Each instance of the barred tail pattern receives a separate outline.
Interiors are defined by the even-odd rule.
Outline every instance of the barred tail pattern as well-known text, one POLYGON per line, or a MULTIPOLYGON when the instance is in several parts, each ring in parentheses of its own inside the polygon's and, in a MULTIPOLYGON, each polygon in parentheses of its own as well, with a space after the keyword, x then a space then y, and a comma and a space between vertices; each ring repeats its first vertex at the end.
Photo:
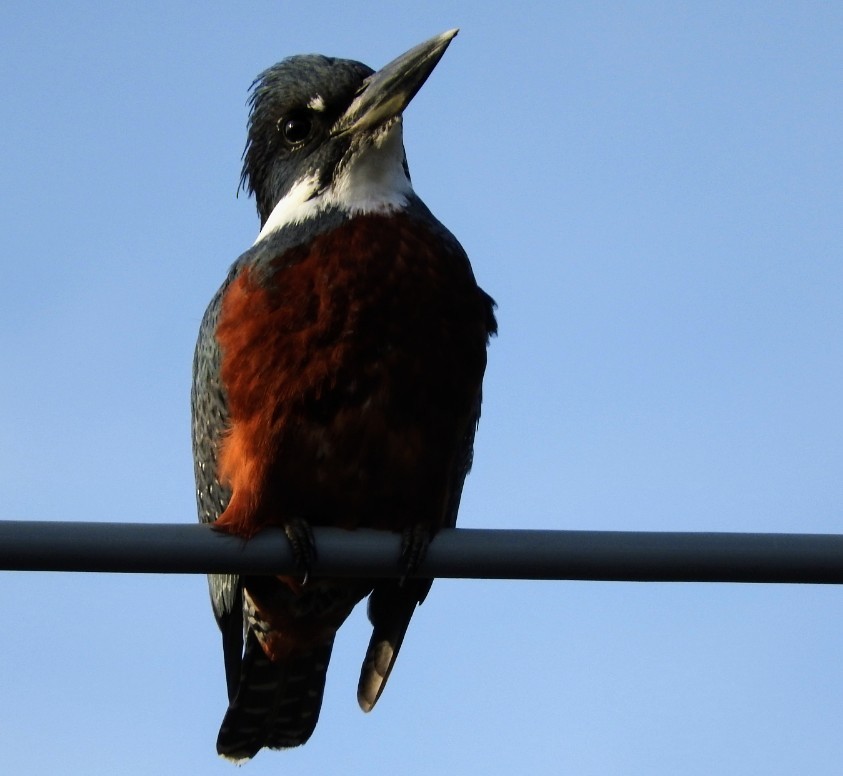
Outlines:
POLYGON ((333 645, 334 637, 313 649, 277 662, 270 661, 261 648, 254 634, 249 632, 242 662, 240 684, 223 720, 217 741, 217 752, 225 758, 237 762, 248 760, 264 747, 275 749, 299 746, 307 741, 315 728, 321 708, 327 669, 333 645))

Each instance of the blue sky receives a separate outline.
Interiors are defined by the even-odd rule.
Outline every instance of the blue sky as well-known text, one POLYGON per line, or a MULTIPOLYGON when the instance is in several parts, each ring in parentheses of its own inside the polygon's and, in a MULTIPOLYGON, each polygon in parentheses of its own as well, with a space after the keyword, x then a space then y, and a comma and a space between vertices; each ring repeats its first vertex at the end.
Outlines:
MULTIPOLYGON (((246 89, 257 72, 286 55, 311 51, 359 59, 377 67, 431 35, 457 25, 462 31, 406 113, 406 145, 416 190, 466 247, 481 283, 499 302, 500 335, 491 345, 483 420, 459 523, 467 527, 840 532, 843 518, 843 47, 843 8, 833 3, 337 3, 6 3, 0 11, 2 236, 0 327, 0 479, 4 518, 178 522, 195 519, 187 409, 192 349, 201 314, 229 265, 258 233, 252 201, 235 197, 244 138, 246 89)), ((311 743, 297 751, 261 754, 246 767, 251 774, 406 773, 838 774, 843 766, 843 591, 831 587, 455 581, 439 581, 414 621, 388 690, 372 715, 356 709, 355 682, 368 636, 362 610, 343 628, 332 661, 322 718, 311 743)), ((5 573, 0 578, 0 760, 3 772, 22 774, 233 773, 213 752, 226 695, 218 638, 201 577, 5 573)))

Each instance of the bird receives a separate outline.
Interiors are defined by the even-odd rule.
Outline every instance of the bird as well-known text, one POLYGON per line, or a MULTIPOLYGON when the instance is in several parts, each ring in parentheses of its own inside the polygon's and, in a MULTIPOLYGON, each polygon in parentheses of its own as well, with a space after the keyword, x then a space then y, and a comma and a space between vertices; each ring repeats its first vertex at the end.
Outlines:
POLYGON ((282 528, 291 543, 299 573, 284 575, 213 574, 208 577, 213 610, 221 632, 229 703, 217 740, 218 754, 241 763, 263 749, 295 748, 310 739, 320 714, 328 665, 337 629, 365 597, 373 633, 362 663, 357 697, 364 712, 373 709, 390 674, 414 610, 425 598, 433 580, 413 576, 437 530, 455 525, 465 477, 471 467, 490 337, 497 332, 494 300, 479 287, 464 248, 423 203, 412 187, 403 141, 402 114, 458 32, 455 28, 419 44, 377 71, 359 62, 319 55, 294 55, 266 69, 252 83, 240 187, 254 196, 261 225, 256 242, 236 259, 202 318, 194 356, 191 398, 192 438, 199 520, 219 531, 248 540, 267 526, 282 528), (400 579, 334 579, 311 574, 316 551, 312 529, 319 526, 401 533, 400 579))

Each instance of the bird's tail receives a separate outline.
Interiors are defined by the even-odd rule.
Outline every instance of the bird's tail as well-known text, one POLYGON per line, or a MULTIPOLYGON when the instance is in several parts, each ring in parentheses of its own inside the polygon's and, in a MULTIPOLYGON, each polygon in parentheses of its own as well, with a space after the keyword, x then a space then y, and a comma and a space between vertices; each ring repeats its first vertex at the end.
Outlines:
POLYGON ((333 645, 334 638, 306 652, 273 663, 265 654, 251 631, 248 636, 242 663, 240 684, 223 720, 217 741, 217 752, 226 759, 241 762, 251 758, 263 747, 274 749, 294 747, 306 742, 314 730, 321 708, 327 669, 333 645))

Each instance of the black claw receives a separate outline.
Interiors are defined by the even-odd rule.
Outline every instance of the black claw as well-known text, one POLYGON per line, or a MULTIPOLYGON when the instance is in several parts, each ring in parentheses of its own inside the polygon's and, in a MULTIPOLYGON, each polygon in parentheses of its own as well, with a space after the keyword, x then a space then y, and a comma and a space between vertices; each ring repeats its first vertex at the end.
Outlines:
POLYGON ((402 537, 401 552, 399 563, 403 573, 399 582, 403 585, 408 576, 413 575, 425 558, 432 536, 429 526, 422 524, 416 524, 403 530, 402 537))
POLYGON ((284 523, 284 530, 292 549, 297 570, 302 574, 302 586, 307 584, 313 564, 318 556, 311 526, 307 520, 300 518, 291 518, 284 523))

